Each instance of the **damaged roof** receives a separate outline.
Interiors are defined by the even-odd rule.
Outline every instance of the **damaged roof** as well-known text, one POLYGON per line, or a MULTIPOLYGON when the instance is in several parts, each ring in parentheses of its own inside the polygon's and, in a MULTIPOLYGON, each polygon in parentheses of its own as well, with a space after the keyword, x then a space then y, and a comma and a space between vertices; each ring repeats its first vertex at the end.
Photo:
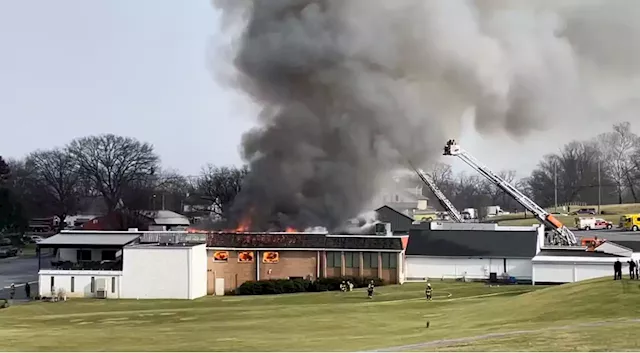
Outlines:
POLYGON ((207 247, 232 248, 290 248, 313 249, 362 249, 399 251, 403 250, 402 237, 394 236, 368 236, 346 235, 330 235, 318 233, 248 233, 221 232, 217 233, 212 233, 207 235, 207 247))

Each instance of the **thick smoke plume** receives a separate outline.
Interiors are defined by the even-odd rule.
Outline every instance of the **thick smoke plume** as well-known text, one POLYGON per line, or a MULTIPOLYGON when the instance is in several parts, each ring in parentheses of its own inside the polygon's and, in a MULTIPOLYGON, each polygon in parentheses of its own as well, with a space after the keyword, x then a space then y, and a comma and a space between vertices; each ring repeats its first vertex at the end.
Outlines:
POLYGON ((570 119, 586 122, 590 119, 607 119, 603 112, 636 99, 640 60, 639 1, 612 0, 591 1, 467 0, 272 0, 254 1, 230 0, 213 2, 222 10, 225 25, 244 25, 242 33, 233 44, 235 70, 230 80, 261 106, 260 126, 243 137, 243 155, 250 163, 251 173, 235 205, 238 218, 251 208, 254 228, 323 226, 333 229, 360 212, 392 169, 411 159, 418 166, 437 159, 445 142, 459 133, 461 115, 471 107, 475 110, 475 127, 480 132, 504 131, 520 137, 535 129, 552 129, 555 121, 570 119))

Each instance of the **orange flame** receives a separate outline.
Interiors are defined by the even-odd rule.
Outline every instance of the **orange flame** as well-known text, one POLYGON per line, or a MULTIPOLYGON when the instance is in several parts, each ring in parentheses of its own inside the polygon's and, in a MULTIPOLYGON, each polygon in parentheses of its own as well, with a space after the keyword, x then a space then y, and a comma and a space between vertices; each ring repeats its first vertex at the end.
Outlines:
POLYGON ((287 227, 285 230, 285 232, 289 233, 293 233, 298 232, 297 229, 291 227, 287 227))
POLYGON ((235 230, 237 232, 246 232, 249 230, 251 223, 250 219, 248 217, 243 219, 235 230))

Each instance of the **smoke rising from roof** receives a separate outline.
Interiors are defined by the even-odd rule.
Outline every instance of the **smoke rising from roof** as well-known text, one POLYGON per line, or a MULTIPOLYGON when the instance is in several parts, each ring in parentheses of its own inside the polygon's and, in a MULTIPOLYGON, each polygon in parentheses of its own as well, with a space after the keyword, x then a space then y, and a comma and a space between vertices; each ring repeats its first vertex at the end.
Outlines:
POLYGON ((617 0, 586 1, 462 0, 276 0, 260 1, 220 0, 213 3, 223 10, 224 23, 245 26, 234 44, 234 72, 230 83, 241 89, 261 107, 260 127, 245 134, 242 145, 244 158, 250 162, 251 172, 234 206, 238 216, 254 205, 253 225, 265 228, 270 224, 295 227, 324 226, 333 229, 360 212, 392 169, 404 164, 407 158, 420 166, 437 159, 446 140, 458 136, 462 112, 474 106, 476 130, 483 133, 502 130, 519 137, 533 130, 550 129, 555 121, 601 119, 603 111, 638 97, 628 89, 637 83, 640 61, 640 25, 636 25, 640 2, 617 0))

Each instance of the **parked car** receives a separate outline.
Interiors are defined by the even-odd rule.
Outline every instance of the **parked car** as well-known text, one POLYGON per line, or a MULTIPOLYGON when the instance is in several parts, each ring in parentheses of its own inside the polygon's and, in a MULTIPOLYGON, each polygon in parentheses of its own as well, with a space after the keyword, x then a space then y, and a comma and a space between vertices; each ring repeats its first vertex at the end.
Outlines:
POLYGON ((571 213, 571 215, 579 215, 583 214, 587 215, 593 215, 597 214, 596 209, 594 208, 583 208, 571 213))

